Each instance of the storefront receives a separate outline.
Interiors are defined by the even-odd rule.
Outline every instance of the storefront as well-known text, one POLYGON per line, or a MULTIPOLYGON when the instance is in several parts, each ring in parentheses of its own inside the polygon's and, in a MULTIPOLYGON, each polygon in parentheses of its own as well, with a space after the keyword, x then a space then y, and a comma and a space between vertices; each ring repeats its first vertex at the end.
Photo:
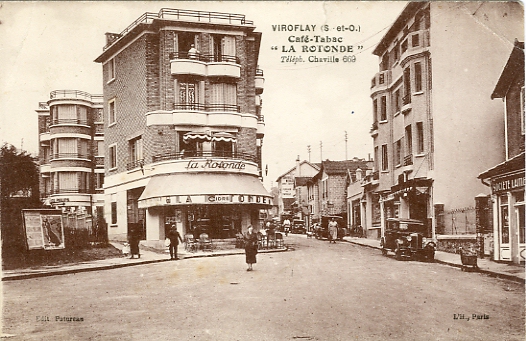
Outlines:
POLYGON ((483 183, 491 187, 493 207, 494 253, 494 260, 501 261, 510 261, 517 264, 524 261, 526 256, 525 245, 525 211, 524 188, 525 182, 524 159, 524 152, 516 157, 498 165, 491 169, 479 175, 483 183))
POLYGON ((190 173, 160 175, 152 177, 138 200, 138 207, 146 210, 146 226, 148 239, 164 239, 168 228, 175 224, 182 235, 191 234, 197 237, 202 233, 207 233, 212 239, 222 239, 235 238, 236 234, 245 232, 250 224, 258 229, 262 223, 260 211, 271 207, 271 198, 257 177, 245 174, 190 173))

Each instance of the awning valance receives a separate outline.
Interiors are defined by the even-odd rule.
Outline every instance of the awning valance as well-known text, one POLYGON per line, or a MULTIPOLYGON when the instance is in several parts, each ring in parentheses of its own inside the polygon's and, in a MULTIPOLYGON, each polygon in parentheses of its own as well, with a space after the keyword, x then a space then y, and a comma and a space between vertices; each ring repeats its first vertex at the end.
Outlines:
POLYGON ((236 141, 236 137, 233 135, 229 133, 225 132, 217 132, 219 133, 215 133, 212 137, 212 141, 219 141, 235 143, 236 141))
POLYGON ((185 143, 191 141, 201 141, 199 142, 207 141, 211 141, 211 136, 208 134, 204 132, 190 132, 183 135, 183 140, 185 143))
POLYGON ((140 208, 145 208, 155 206, 202 204, 249 204, 265 206, 267 207, 271 205, 271 197, 258 178, 254 176, 242 174, 188 173, 178 174, 159 175, 151 178, 144 191, 138 200, 138 204, 140 208))

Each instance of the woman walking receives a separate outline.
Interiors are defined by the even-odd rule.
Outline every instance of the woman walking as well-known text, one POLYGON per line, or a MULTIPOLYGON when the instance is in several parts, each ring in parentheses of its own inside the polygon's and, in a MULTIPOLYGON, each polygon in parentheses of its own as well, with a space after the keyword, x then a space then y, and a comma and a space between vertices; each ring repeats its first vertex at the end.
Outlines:
POLYGON ((257 234, 253 231, 253 227, 249 226, 247 232, 244 237, 245 246, 246 262, 248 266, 247 271, 252 271, 253 269, 253 264, 256 263, 256 256, 258 247, 257 234))

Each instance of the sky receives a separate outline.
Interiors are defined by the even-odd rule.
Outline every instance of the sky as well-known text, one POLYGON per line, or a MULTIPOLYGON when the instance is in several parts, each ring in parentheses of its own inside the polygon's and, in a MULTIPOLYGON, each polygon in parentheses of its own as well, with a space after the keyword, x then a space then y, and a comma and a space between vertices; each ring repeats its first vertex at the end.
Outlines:
POLYGON ((49 93, 54 90, 80 90, 95 94, 102 94, 102 66, 94 61, 100 54, 104 45, 106 32, 119 33, 146 12, 158 13, 161 8, 171 8, 244 14, 247 20, 253 21, 257 31, 262 33, 259 62, 265 78, 262 112, 265 118, 265 135, 263 145, 263 167, 268 166, 268 173, 264 178, 264 184, 268 189, 278 177, 294 167, 296 158, 317 163, 322 159, 339 160, 372 157, 372 139, 369 132, 372 123, 371 80, 378 69, 378 57, 372 54, 374 48, 407 3, 402 1, 292 1, 176 1, 168 2, 146 1, 61 1, 53 2, 7 1, 0 4, 0 144, 9 143, 36 156, 38 152, 37 103, 49 100, 49 93), (352 46, 352 52, 308 52, 325 45, 352 46), (339 62, 310 62, 308 58, 314 56, 339 62), (302 58, 303 62, 283 62, 285 56, 302 58), (337 40, 329 43, 319 42, 327 37, 337 40))

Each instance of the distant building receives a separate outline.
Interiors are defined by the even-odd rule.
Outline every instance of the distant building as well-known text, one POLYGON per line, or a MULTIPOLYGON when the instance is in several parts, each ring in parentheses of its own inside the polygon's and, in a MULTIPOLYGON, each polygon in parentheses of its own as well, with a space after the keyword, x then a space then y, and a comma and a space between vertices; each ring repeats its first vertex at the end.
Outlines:
POLYGON ((304 220, 308 225, 308 197, 306 184, 308 179, 318 173, 319 169, 319 165, 305 161, 300 161, 299 155, 296 161, 296 166, 290 169, 276 179, 278 190, 278 211, 281 218, 286 217, 295 217, 304 220))
POLYGON ((347 223, 347 176, 355 178, 357 169, 367 169, 370 167, 365 159, 354 158, 353 160, 337 161, 326 160, 321 162, 321 166, 319 172, 308 181, 308 193, 310 210, 313 222, 321 222, 322 216, 336 215, 342 217, 343 221, 347 223))
POLYGON ((104 120, 102 95, 93 95, 79 90, 55 90, 50 93, 50 99, 46 102, 39 103, 38 114, 40 181, 40 190, 41 198, 44 204, 70 212, 86 212, 100 219, 103 217, 104 200, 103 196, 104 174, 104 120))
POLYGON ((362 232, 370 237, 377 237, 372 233, 377 233, 377 231, 367 231, 367 209, 363 186, 363 181, 366 175, 372 171, 373 165, 373 161, 368 161, 362 168, 357 168, 353 171, 350 169, 347 170, 346 183, 347 216, 347 226, 351 232, 355 232, 357 233, 362 232))
POLYGON ((96 61, 102 64, 103 73, 106 145, 106 177, 105 190, 106 216, 110 238, 125 239, 131 229, 140 229, 144 243, 154 247, 163 247, 167 228, 175 224, 182 235, 208 233, 211 238, 222 239, 231 238, 251 225, 258 227, 263 220, 259 210, 271 207, 270 196, 261 183, 261 151, 265 126, 262 113, 263 72, 257 68, 261 38, 252 21, 239 14, 169 9, 163 9, 158 13, 146 13, 119 34, 108 33, 106 46, 96 61))
MULTIPOLYGON (((506 160, 481 173, 478 178, 491 188, 491 198, 488 207, 484 207, 480 214, 484 216, 484 211, 493 211, 486 226, 481 226, 483 235, 493 241, 492 251, 494 260, 503 261, 511 261, 517 264, 525 261, 526 251, 525 202, 524 198, 525 178, 525 125, 524 42, 517 41, 506 64, 491 96, 492 99, 501 98, 504 103, 504 111, 505 137, 502 141, 506 151, 506 160)), ((486 247, 491 248, 491 244, 485 243, 486 247)), ((500 111, 495 114, 500 117, 500 111)))
POLYGON ((371 86, 371 97, 373 105, 373 124, 371 130, 374 149, 375 170, 367 177, 364 186, 371 219, 367 219, 368 229, 379 228, 384 229, 387 217, 397 217, 418 219, 427 225, 429 236, 437 236, 441 245, 453 251, 466 239, 475 240, 476 226, 474 198, 480 193, 488 194, 489 189, 477 180, 478 173, 504 160, 504 149, 501 143, 504 131, 502 119, 497 115, 504 109, 489 97, 515 38, 522 38, 524 34, 523 5, 517 2, 409 2, 373 51, 379 58, 379 72, 374 75, 371 86))

